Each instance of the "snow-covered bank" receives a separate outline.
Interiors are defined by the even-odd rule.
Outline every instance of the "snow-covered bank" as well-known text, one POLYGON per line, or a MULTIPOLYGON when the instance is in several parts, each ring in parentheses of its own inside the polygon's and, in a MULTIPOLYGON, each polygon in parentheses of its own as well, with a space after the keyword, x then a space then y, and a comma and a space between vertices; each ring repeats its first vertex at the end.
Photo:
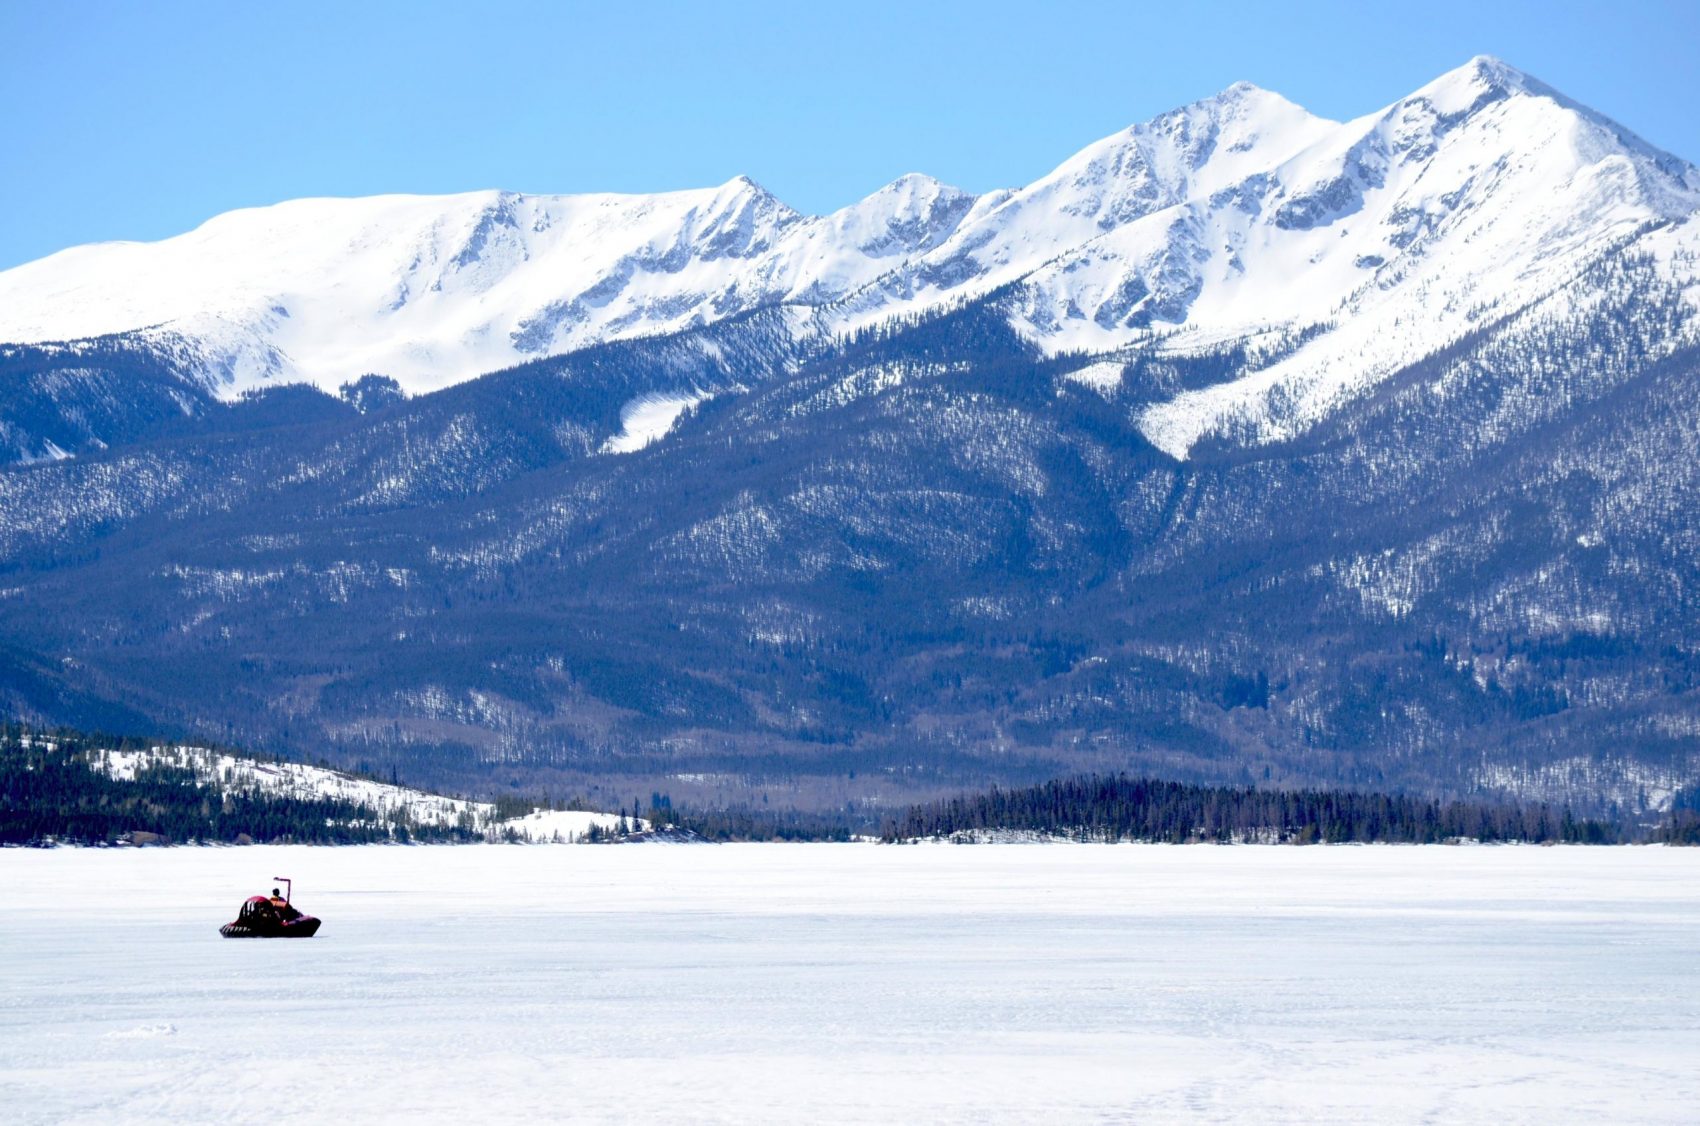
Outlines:
POLYGON ((334 799, 368 807, 385 822, 398 821, 418 826, 459 827, 494 841, 520 843, 575 843, 599 834, 643 833, 649 829, 647 820, 594 811, 538 809, 519 816, 504 817, 496 804, 446 796, 309 764, 248 758, 191 745, 158 745, 144 749, 89 751, 91 766, 115 778, 130 781, 147 768, 165 766, 191 771, 199 783, 216 785, 228 791, 253 792, 291 800, 334 799))
POLYGON ((244 1120, 262 1106, 268 1119, 621 1121, 663 1115, 671 1122, 1689 1121, 1700 1091, 1700 850, 1533 848, 891 848, 733 845, 714 849, 240 849, 0 851, 0 1097, 12 1122, 244 1120), (326 921, 319 937, 303 942, 226 942, 215 928, 274 874, 294 876, 297 903, 326 921))

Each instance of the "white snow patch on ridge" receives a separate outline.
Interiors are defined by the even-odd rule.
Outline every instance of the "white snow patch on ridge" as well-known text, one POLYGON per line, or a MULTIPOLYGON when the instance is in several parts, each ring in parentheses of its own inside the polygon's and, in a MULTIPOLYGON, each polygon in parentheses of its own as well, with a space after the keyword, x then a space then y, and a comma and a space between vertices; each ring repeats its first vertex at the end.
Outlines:
POLYGON ((1120 385, 1125 371, 1125 364, 1110 362, 1101 362, 1065 373, 1064 379, 1090 388, 1107 397, 1113 395, 1120 385))
POLYGON ((607 440, 601 448, 604 453, 629 453, 642 449, 665 436, 684 413, 712 397, 708 393, 696 392, 690 394, 645 396, 632 400, 621 410, 622 431, 607 440))

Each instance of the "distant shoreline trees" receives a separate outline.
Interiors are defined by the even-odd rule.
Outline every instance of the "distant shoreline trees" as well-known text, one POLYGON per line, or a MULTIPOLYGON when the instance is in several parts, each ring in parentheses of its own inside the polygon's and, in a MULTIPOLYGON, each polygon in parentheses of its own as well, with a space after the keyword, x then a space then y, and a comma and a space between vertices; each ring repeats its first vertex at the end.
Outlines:
POLYGON ((1026 834, 1100 842, 1437 843, 1456 841, 1610 844, 1624 839, 1620 827, 1544 805, 1444 802, 1408 796, 1328 790, 1259 790, 1246 787, 1203 786, 1128 777, 1095 775, 1054 781, 1023 789, 999 789, 917 805, 886 825, 881 839, 994 839, 1001 834, 1026 834))
MULTIPOLYGON (((1632 835, 1616 823, 1574 816, 1570 809, 1538 804, 1449 801, 1383 793, 1315 789, 1291 790, 1187 784, 1121 775, 1089 775, 1011 789, 1001 788, 914 805, 885 822, 879 838, 887 842, 932 839, 975 841, 1030 837, 1096 842, 1220 843, 1443 843, 1455 841, 1610 844, 1636 839, 1675 845, 1700 845, 1700 786, 1682 790, 1661 825, 1632 835)), ((169 760, 144 763, 125 779, 101 768, 101 753, 146 749, 138 742, 70 732, 40 733, 0 724, 0 845, 159 843, 467 843, 491 839, 467 818, 452 824, 424 824, 398 811, 333 796, 274 794, 236 783, 230 772, 211 780, 169 760)), ((657 835, 681 841, 817 841, 853 839, 850 816, 785 810, 684 810, 657 792, 646 811, 637 800, 616 827, 591 826, 587 844, 657 835)), ((512 816, 530 811, 535 804, 514 799, 499 805, 512 816)))
POLYGON ((1674 796, 1671 810, 1666 820, 1655 832, 1652 839, 1658 843, 1674 845, 1700 846, 1700 783, 1678 791, 1674 796))

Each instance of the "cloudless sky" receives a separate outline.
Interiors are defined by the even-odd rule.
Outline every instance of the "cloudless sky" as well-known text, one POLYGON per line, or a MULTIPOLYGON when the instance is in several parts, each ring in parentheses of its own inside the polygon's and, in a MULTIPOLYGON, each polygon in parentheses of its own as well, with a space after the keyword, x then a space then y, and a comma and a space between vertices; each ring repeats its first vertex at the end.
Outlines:
POLYGON ((800 210, 823 213, 849 203, 905 172, 922 171, 975 191, 1030 182, 1091 141, 1245 78, 1329 118, 1353 118, 1395 100, 1478 53, 1496 54, 1681 156, 1700 161, 1700 0, 1610 3, 1420 0, 1410 3, 1078 2, 628 3, 243 0, 123 2, 0 0, 0 269, 85 241, 166 238, 227 209, 305 196, 507 188, 531 192, 649 191, 706 186, 746 173, 800 210))

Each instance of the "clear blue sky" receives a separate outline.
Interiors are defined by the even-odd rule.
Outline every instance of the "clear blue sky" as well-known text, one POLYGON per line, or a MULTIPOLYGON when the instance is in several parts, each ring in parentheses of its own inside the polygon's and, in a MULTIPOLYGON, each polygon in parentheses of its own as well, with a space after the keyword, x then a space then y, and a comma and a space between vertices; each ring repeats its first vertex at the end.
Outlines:
POLYGON ((225 210, 300 196, 509 188, 531 192, 648 191, 715 184, 744 172, 804 211, 831 211, 907 171, 924 171, 974 191, 1029 182, 1093 139, 1246 78, 1329 117, 1351 117, 1378 108, 1480 52, 1498 55, 1681 156, 1700 162, 1700 1, 1588 3, 1423 0, 1413 3, 1101 3, 1041 2, 788 4, 319 2, 0 0, 0 269, 83 241, 171 236, 225 210))

